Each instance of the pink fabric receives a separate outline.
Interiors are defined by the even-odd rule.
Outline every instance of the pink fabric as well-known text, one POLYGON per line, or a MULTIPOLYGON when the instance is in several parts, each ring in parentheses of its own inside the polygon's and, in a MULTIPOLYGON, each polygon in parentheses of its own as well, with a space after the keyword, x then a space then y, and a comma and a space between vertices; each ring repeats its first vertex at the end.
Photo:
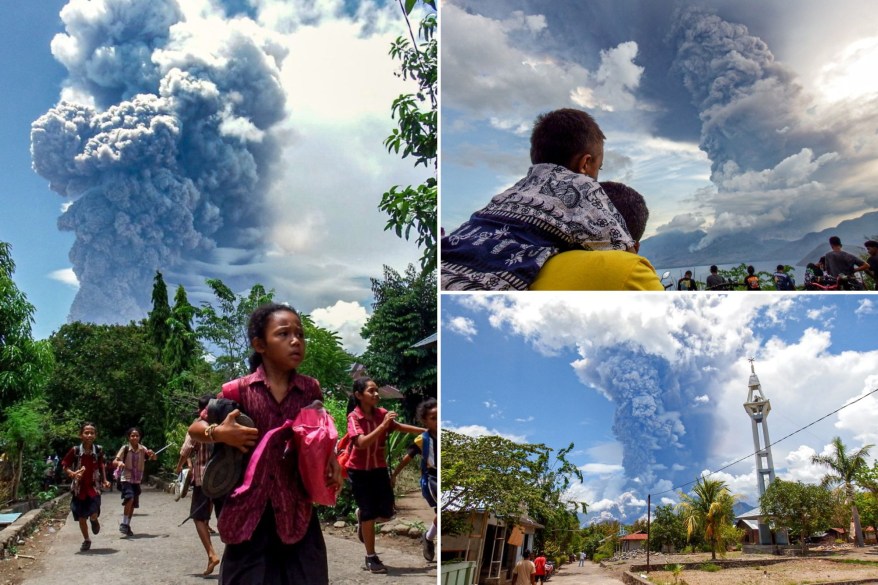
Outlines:
POLYGON ((237 489, 227 497, 223 506, 218 525, 223 542, 227 544, 237 544, 250 539, 266 507, 270 505, 274 511, 279 539, 286 544, 298 542, 305 534, 312 512, 312 502, 298 478, 300 472, 292 464, 292 458, 283 458, 288 440, 293 436, 289 427, 280 431, 289 421, 295 421, 301 410, 317 400, 322 400, 322 392, 316 379, 302 375, 295 375, 283 399, 279 402, 272 397, 261 366, 256 372, 243 378, 239 403, 244 411, 254 422, 260 434, 257 446, 248 456, 246 463, 245 481, 249 487, 245 490, 237 489))
POLYGON ((250 490, 251 486, 261 483, 264 479, 267 467, 262 457, 274 440, 287 440, 287 449, 292 445, 298 452, 298 468, 305 488, 312 502, 324 505, 335 505, 337 497, 336 490, 327 486, 327 464, 339 436, 332 418, 321 405, 317 407, 308 407, 301 410, 294 421, 287 420, 283 425, 266 433, 253 452, 245 472, 242 484, 234 490, 233 496, 242 496, 250 490), (291 432, 293 438, 287 439, 291 432))
POLYGON ((320 404, 319 408, 303 408, 293 423, 293 439, 298 452, 299 471, 307 491, 314 503, 325 505, 335 505, 337 497, 337 490, 327 486, 328 463, 333 454, 338 437, 338 433, 331 416, 320 404))

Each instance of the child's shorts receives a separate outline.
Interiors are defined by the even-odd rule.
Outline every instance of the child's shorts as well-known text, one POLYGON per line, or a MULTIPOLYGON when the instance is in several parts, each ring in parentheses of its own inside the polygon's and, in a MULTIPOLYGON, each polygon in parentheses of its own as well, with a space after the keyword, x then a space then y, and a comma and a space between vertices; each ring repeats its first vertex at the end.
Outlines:
POLYGON ((213 507, 211 500, 203 492, 200 486, 192 486, 191 493, 190 515, 193 520, 204 521, 209 521, 213 507))
POLYGON ((133 499, 135 508, 139 507, 139 497, 141 493, 141 486, 142 485, 123 481, 121 489, 121 498, 123 502, 133 499))
POLYGON ((101 497, 99 493, 97 496, 91 497, 86 496, 84 499, 79 499, 75 497, 71 500, 71 512, 75 521, 88 518, 95 514, 100 515, 101 503, 101 497))
POLYGON ((354 498, 360 511, 360 520, 365 521, 380 518, 390 519, 394 512, 394 496, 387 467, 372 470, 360 470, 348 469, 348 473, 352 483, 352 489, 354 498))
POLYGON ((437 476, 429 474, 422 475, 420 482, 421 486, 422 495, 427 502, 429 506, 435 510, 437 506, 436 494, 437 492, 437 476))

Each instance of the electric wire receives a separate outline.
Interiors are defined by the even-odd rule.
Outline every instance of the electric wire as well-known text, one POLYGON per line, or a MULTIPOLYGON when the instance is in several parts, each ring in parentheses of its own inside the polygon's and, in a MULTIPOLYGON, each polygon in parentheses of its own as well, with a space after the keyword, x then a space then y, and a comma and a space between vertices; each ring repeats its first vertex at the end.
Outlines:
MULTIPOLYGON (((878 392, 878 387, 871 391, 827 414, 807 424, 764 447, 765 450, 799 433, 850 406, 878 392)), ((718 469, 709 472, 700 476, 699 479, 718 473, 759 453, 761 451, 755 451, 734 461, 718 469)), ((657 496, 676 491, 692 484, 696 483, 698 479, 675 486, 655 494, 649 494, 657 496)))

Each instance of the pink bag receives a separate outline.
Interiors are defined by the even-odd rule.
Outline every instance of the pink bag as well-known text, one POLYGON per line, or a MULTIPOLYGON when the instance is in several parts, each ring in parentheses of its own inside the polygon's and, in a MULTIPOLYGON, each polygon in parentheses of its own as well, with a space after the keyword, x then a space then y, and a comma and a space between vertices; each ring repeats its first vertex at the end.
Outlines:
POLYGON ((332 416, 328 413, 321 402, 315 401, 311 406, 301 409, 292 424, 293 436, 292 440, 298 452, 298 460, 299 472, 307 492, 314 503, 331 506, 336 504, 337 490, 326 485, 329 459, 333 457, 338 435, 332 416))

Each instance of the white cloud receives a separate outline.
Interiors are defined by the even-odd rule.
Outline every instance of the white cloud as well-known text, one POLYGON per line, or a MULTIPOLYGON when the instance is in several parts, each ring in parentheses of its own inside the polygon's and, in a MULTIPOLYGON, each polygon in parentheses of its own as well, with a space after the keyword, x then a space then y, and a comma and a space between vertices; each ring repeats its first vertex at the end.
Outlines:
POLYGON ((513 442, 523 444, 528 442, 526 436, 510 433, 506 433, 480 425, 470 425, 456 426, 452 423, 447 423, 443 421, 441 428, 447 430, 474 438, 489 436, 498 436, 513 442))
POLYGON ((52 279, 63 283, 73 288, 79 288, 79 282, 72 268, 66 268, 53 271, 47 276, 52 279))
POLYGON ((364 307, 358 303, 354 302, 337 301, 332 307, 313 309, 310 314, 315 323, 330 330, 338 333, 342 340, 342 344, 347 351, 355 355, 361 355, 365 350, 367 344, 359 334, 369 317, 364 307))
POLYGON ((855 312, 858 316, 869 315, 877 313, 874 302, 870 299, 863 299, 859 301, 859 304, 855 312))
POLYGON ((495 128, 520 132, 529 127, 535 112, 545 111, 545 104, 577 105, 608 110, 629 110, 637 106, 634 94, 644 70, 634 63, 638 48, 635 42, 626 42, 600 52, 600 62, 596 71, 590 71, 578 64, 527 47, 531 44, 522 41, 522 37, 533 40, 539 35, 551 34, 542 15, 513 12, 503 20, 470 13, 450 2, 442 6, 443 28, 442 35, 443 99, 447 106, 476 117, 490 120, 495 128))
POLYGON ((621 465, 615 464, 593 463, 589 463, 578 467, 584 473, 601 475, 621 473, 625 470, 621 465))
POLYGON ((476 336, 478 332, 474 321, 466 317, 457 316, 455 317, 450 317, 445 319, 446 326, 449 330, 462 336, 472 342, 472 338, 476 336))

